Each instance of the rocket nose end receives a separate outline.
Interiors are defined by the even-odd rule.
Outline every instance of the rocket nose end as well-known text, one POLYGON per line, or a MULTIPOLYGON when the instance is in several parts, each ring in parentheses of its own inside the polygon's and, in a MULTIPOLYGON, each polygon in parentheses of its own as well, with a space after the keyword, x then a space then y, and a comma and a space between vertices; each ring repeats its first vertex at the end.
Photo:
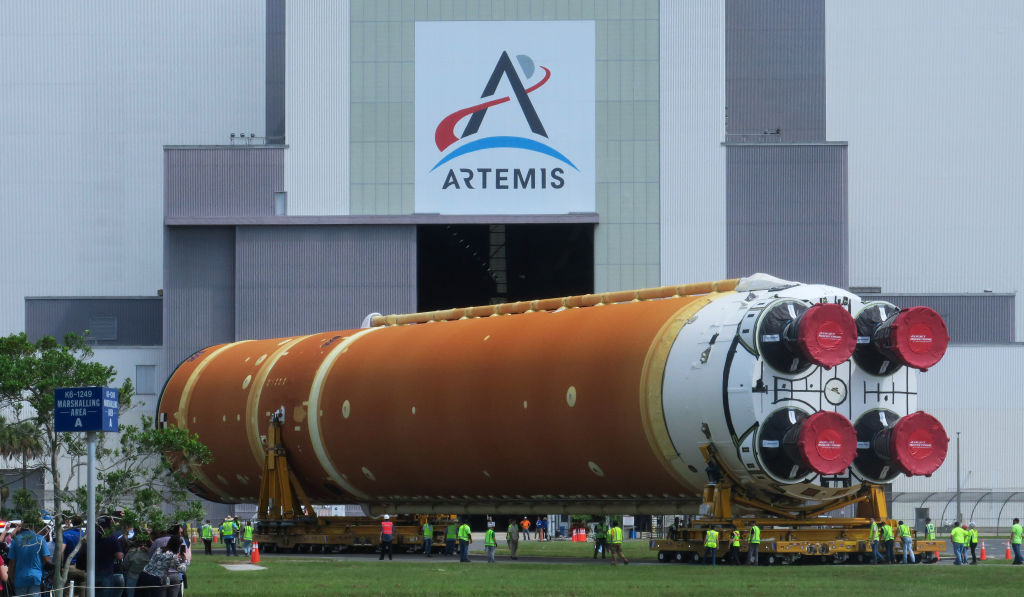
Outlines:
POLYGON ((840 305, 832 303, 819 303, 811 307, 800 317, 797 341, 801 351, 807 360, 820 366, 830 368, 845 362, 851 358, 857 345, 857 327, 855 321, 847 310, 840 305))
POLYGON ((944 355, 950 339, 945 323, 937 312, 927 307, 917 306, 905 309, 899 312, 890 326, 889 350, 901 361, 910 367, 926 370, 939 362, 944 355))
POLYGON ((856 456, 857 436, 852 423, 844 416, 838 413, 829 411, 821 411, 810 416, 803 422, 797 444, 800 455, 809 468, 820 474, 829 475, 838 474, 850 466, 856 456))
POLYGON ((948 447, 948 438, 942 425, 935 417, 924 412, 915 412, 899 419, 893 427, 889 437, 891 459, 899 470, 907 475, 929 475, 939 468, 944 461, 948 447))

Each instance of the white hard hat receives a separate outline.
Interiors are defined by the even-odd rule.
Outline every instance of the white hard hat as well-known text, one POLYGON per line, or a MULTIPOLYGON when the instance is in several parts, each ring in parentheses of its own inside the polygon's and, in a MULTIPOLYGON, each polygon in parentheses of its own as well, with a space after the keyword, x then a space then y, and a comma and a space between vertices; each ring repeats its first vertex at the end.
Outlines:
POLYGON ((382 517, 386 520, 387 520, 391 517, 387 514, 386 514, 382 517))

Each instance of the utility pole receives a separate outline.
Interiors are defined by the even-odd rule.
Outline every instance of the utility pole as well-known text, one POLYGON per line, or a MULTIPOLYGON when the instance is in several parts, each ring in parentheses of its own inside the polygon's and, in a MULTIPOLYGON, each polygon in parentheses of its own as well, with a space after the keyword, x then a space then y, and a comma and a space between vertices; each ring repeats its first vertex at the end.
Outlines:
POLYGON ((960 433, 959 430, 956 434, 957 451, 956 468, 956 497, 957 509, 956 507, 957 515, 956 520, 962 523, 961 496, 960 455, 960 433))

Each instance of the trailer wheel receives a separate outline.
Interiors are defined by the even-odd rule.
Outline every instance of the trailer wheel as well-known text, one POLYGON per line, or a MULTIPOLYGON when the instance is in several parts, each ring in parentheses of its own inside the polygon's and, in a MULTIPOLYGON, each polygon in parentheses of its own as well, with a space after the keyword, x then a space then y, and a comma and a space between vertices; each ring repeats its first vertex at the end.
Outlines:
POLYGON ((682 563, 683 562, 685 558, 683 553, 681 552, 675 552, 673 560, 678 563, 682 563))
POLYGON ((662 563, 664 563, 668 561, 667 557, 664 551, 659 551, 657 556, 657 560, 662 563))

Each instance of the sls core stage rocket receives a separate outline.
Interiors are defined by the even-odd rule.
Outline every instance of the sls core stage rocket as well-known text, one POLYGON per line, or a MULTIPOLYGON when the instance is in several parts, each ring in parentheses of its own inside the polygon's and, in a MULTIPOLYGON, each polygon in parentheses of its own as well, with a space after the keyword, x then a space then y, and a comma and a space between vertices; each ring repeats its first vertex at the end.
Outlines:
POLYGON ((709 476, 726 475, 746 498, 782 509, 849 496, 865 484, 887 483, 898 475, 931 475, 943 462, 949 441, 939 421, 917 408, 916 374, 941 360, 949 340, 943 319, 931 309, 868 301, 839 288, 790 282, 760 274, 737 280, 541 300, 399 316, 369 316, 364 328, 269 340, 242 341, 201 349, 180 364, 167 382, 159 403, 159 420, 194 432, 213 451, 215 462, 197 468, 196 494, 226 504, 258 501, 272 413, 283 413, 279 438, 295 480, 313 503, 359 503, 369 512, 534 513, 696 513, 709 476))

